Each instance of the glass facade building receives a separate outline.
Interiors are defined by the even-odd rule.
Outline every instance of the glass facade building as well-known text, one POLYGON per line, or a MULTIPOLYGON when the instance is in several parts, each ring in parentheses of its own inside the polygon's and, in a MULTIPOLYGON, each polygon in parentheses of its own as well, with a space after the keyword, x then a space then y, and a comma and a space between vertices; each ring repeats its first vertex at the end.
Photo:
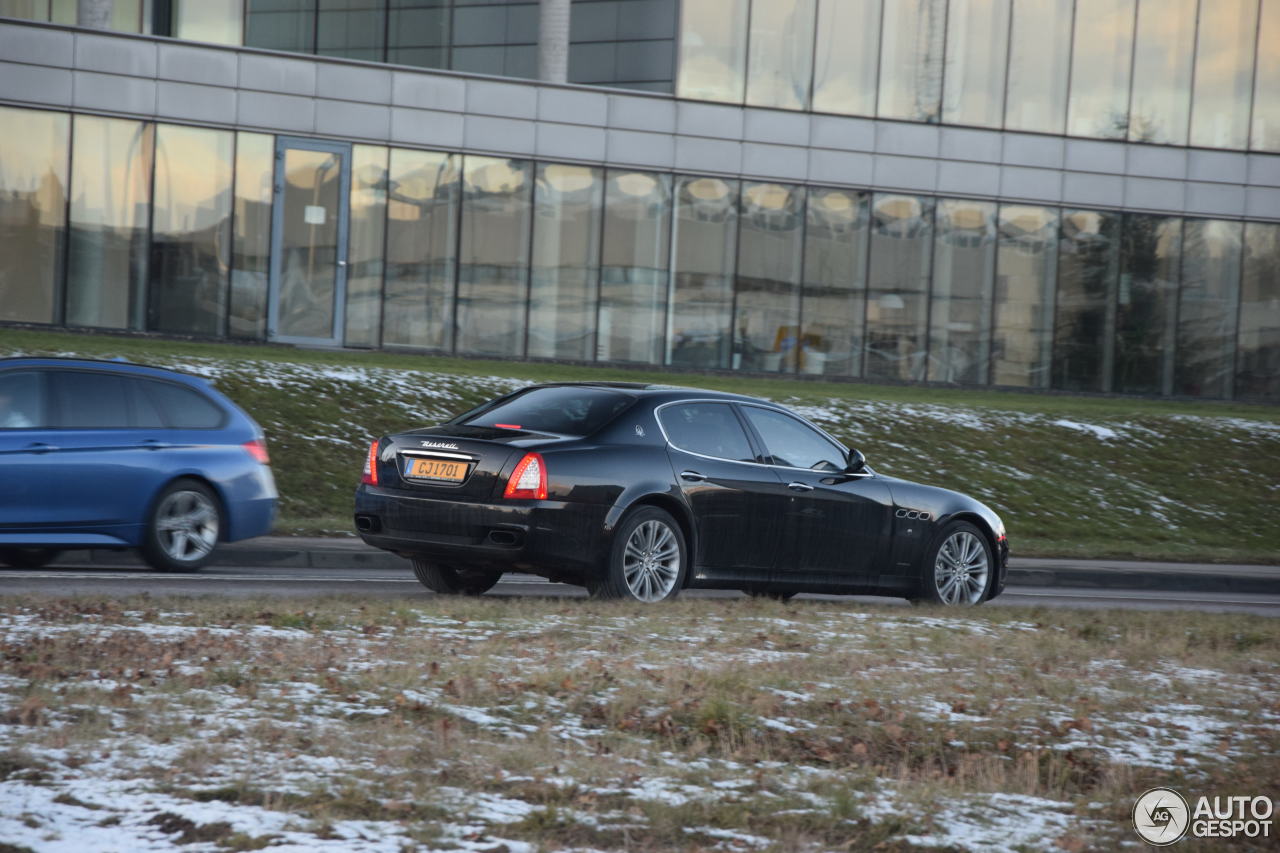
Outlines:
POLYGON ((74 3, 0 2, 0 154, 0 322, 356 347, 905 382, 1280 402, 1280 0, 580 0, 572 5, 569 86, 522 81, 536 72, 537 2, 256 0, 114 3, 113 33, 74 28, 74 3))

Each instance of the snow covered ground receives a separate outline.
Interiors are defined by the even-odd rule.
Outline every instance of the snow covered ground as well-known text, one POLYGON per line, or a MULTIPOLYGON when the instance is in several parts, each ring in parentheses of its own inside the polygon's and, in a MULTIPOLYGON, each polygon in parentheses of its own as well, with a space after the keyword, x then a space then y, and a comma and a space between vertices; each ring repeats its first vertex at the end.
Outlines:
POLYGON ((772 602, 679 602, 663 612, 577 602, 431 599, 413 606, 312 600, 262 603, 56 601, 0 604, 0 842, 34 851, 289 850, 800 850, 861 849, 879 842, 970 850, 1044 849, 1074 837, 1102 846, 1127 837, 1116 821, 1137 779, 1219 779, 1274 747, 1280 711, 1276 628, 1222 617, 1119 616, 1106 626, 1090 614, 948 616, 816 603, 784 607, 772 602), (1166 654, 1187 630, 1212 641, 1236 637, 1237 652, 1166 654))

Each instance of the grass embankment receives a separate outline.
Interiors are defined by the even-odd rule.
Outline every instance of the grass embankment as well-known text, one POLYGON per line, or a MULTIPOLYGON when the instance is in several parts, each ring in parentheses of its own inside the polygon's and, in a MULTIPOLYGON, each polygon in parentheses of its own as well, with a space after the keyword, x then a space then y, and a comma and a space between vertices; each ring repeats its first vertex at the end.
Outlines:
POLYGON ((504 391, 532 381, 611 379, 676 383, 769 397, 794 406, 862 452, 879 471, 965 491, 991 504, 1006 519, 1015 553, 1023 555, 1157 558, 1275 563, 1280 560, 1280 514, 1270 511, 1280 497, 1280 409, 1224 403, 1043 395, 875 385, 429 357, 409 354, 337 352, 0 329, 0 353, 56 353, 125 358, 203 373, 265 426, 282 495, 281 532, 350 532, 350 496, 370 437, 438 421, 504 391))
POLYGON ((431 849, 763 850, 904 849, 918 843, 977 850, 1110 849, 1137 841, 1128 819, 1135 796, 1153 786, 1171 786, 1188 796, 1274 793, 1280 786, 1280 621, 1241 615, 993 609, 962 614, 799 602, 686 600, 657 609, 581 601, 428 598, 396 603, 306 599, 235 602, 200 600, 8 600, 0 604, 0 835, 16 848, 126 849, 202 841, 237 850, 287 843, 300 849, 389 850, 420 843, 431 849))

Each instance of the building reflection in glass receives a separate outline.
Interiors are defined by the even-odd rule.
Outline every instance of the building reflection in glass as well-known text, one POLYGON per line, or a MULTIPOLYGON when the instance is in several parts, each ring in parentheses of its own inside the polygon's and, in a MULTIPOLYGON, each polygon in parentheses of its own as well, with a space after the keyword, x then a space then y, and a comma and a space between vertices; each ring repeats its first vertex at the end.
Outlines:
POLYGON ((600 304, 598 314, 597 359, 608 361, 659 363, 664 357, 670 247, 672 179, 671 175, 610 169, 606 183, 601 278, 600 304))
POLYGON ((532 357, 590 360, 594 357, 597 293, 599 276, 601 212, 604 186, 601 170, 589 167, 539 163, 536 171, 528 328, 529 339, 527 354, 532 357))
POLYGON ((1108 391, 1112 370, 1115 288, 1119 265, 1119 243, 1120 215, 1111 212, 1068 210, 1062 214, 1055 318, 1052 386, 1065 391, 1108 391))
POLYGON ((986 384, 991 351, 991 309, 996 259, 996 204, 988 202, 942 199, 937 202, 936 211, 927 377, 931 381, 968 384, 986 384))
POLYGON ((867 258, 869 235, 870 193, 828 188, 811 188, 807 194, 801 314, 802 325, 798 366, 802 373, 848 376, 861 375, 865 315, 867 258))
POLYGON ((524 355, 527 328, 525 310, 528 293, 532 167, 528 161, 466 155, 464 166, 456 315, 456 348, 459 353, 515 356, 524 355))
POLYGON ((0 321, 56 323, 55 296, 61 286, 67 197, 68 148, 70 117, 62 113, 0 107, 0 196, 0 286, 0 321))
POLYGON ((228 328, 229 336, 260 339, 266 336, 267 297, 269 280, 275 141, 272 135, 239 132, 236 139, 235 182, 233 209, 233 250, 228 328))
POLYGON ((803 248, 805 193, 803 188, 772 183, 745 183, 742 190, 735 286, 734 363, 737 368, 762 372, 795 371, 799 362, 800 348, 800 289, 803 248))
POLYGON ((1006 204, 1000 206, 994 306, 991 382, 997 385, 1037 388, 1049 387, 1052 349, 1052 321, 1056 288, 1059 218, 1057 209, 1030 205, 1006 204))
POLYGON ((932 260, 934 205, 933 198, 877 193, 874 199, 871 215, 870 267, 866 313, 866 349, 863 372, 866 377, 904 381, 926 379, 928 293, 932 260))
POLYGON ((734 273, 737 238, 738 183, 710 177, 678 176, 675 188, 676 203, 669 302, 666 363, 692 367, 727 368, 731 366, 731 329, 734 273))

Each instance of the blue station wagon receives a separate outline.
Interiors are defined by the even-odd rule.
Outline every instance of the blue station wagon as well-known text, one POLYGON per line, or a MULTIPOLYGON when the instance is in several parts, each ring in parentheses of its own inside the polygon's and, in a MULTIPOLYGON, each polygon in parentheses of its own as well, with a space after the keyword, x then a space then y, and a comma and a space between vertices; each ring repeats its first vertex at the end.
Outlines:
POLYGON ((65 548, 137 548, 153 569, 192 572, 208 562, 217 544, 266 534, 273 525, 278 497, 261 427, 248 415, 201 377, 124 362, 50 358, 0 358, 0 563, 21 567, 43 566, 65 548))

